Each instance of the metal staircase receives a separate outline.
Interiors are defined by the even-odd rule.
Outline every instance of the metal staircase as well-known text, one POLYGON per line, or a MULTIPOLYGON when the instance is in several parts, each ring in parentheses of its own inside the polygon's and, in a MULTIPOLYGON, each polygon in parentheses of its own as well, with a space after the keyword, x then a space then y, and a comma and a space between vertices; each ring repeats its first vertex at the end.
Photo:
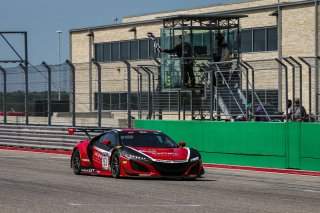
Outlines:
MULTIPOLYGON (((211 93, 213 93, 215 106, 214 107, 214 113, 217 115, 221 115, 225 117, 225 119, 235 119, 239 115, 245 115, 245 108, 247 101, 241 89, 241 70, 238 68, 233 70, 233 66, 232 62, 218 62, 216 63, 212 63, 208 65, 204 64, 199 65, 200 70, 201 74, 201 81, 203 85, 204 89, 203 88, 202 107, 203 105, 202 111, 207 112, 209 109, 205 106, 210 106, 211 100, 211 93)), ((206 113, 205 118, 206 116, 211 113, 206 113)))

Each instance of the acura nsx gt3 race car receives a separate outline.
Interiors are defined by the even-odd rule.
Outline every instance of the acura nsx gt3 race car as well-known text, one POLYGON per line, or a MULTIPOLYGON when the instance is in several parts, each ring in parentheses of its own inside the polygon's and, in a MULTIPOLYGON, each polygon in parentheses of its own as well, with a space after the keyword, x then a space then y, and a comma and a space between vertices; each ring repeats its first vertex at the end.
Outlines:
POLYGON ((204 172, 200 153, 194 149, 185 147, 185 143, 181 142, 177 145, 173 140, 163 133, 159 131, 132 129, 92 129, 68 128, 69 134, 73 134, 76 132, 84 132, 89 136, 89 140, 79 142, 73 150, 71 157, 71 167, 75 174, 90 174, 108 176, 112 176, 116 178, 129 176, 172 177, 176 178, 195 179, 205 173, 204 172), (89 132, 100 132, 104 132, 90 140, 89 132))

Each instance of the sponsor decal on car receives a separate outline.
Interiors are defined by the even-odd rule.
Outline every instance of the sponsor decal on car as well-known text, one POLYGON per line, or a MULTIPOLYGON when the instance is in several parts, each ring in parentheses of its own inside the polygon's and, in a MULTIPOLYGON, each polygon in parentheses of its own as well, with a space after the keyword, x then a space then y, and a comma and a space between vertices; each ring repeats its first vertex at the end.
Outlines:
POLYGON ((94 155, 100 158, 103 156, 99 153, 97 152, 94 152, 94 155))
POLYGON ((83 168, 82 167, 81 172, 95 172, 95 169, 93 168, 83 168))
POLYGON ((106 170, 110 170, 109 157, 110 159, 111 153, 109 152, 104 152, 102 156, 102 169, 106 170))
POLYGON ((139 176, 151 176, 151 174, 139 174, 139 176))
POLYGON ((173 152, 158 152, 155 150, 140 150, 138 151, 146 154, 152 154, 163 155, 167 155, 171 156, 173 155, 177 156, 180 154, 173 152))

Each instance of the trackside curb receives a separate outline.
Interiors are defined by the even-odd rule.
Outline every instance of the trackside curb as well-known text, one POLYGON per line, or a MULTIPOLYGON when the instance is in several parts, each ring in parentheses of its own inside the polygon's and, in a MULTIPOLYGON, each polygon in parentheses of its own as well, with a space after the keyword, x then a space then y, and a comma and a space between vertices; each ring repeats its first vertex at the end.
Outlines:
POLYGON ((320 176, 320 172, 312 171, 301 170, 285 169, 267 168, 256 167, 242 166, 231 165, 217 164, 208 164, 204 163, 203 166, 209 168, 216 168, 227 169, 242 170, 251 171, 264 172, 273 173, 292 174, 296 175, 313 176, 320 176))

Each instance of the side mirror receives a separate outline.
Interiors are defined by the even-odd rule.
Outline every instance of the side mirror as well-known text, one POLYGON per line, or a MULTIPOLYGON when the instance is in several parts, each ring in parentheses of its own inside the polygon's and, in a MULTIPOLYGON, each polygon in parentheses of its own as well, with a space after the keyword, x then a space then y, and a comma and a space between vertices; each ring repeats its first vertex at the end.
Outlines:
POLYGON ((68 128, 68 132, 70 135, 74 135, 75 131, 74 132, 74 128, 68 128))
POLYGON ((105 140, 104 139, 103 144, 107 146, 111 144, 111 141, 109 140, 105 140))
POLYGON ((185 147, 186 145, 186 143, 184 142, 180 142, 178 143, 179 147, 185 147))

